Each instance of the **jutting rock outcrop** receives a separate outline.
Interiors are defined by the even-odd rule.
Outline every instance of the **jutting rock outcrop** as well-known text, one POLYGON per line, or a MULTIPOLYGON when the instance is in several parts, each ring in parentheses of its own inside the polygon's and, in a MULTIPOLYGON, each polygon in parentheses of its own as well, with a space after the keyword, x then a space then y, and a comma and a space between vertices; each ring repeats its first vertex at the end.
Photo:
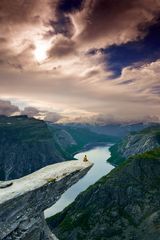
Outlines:
POLYGON ((50 207, 60 198, 61 194, 77 181, 84 175, 85 175, 92 165, 93 164, 89 162, 77 161, 67 161, 67 162, 50 165, 29 175, 19 179, 11 181, 5 182, 0 182, 0 240, 16 240, 20 239, 27 240, 55 240, 57 239, 54 235, 49 229, 44 218, 44 210, 50 207))

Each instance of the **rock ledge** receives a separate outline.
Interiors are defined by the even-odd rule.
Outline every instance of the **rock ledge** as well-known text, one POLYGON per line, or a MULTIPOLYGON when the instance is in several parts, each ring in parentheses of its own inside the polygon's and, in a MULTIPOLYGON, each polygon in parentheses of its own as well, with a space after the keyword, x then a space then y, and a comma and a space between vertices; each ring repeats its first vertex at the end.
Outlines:
MULTIPOLYGON (((6 187, 0 189, 0 240, 16 240, 20 239, 29 240, 45 240, 58 239, 50 231, 45 221, 44 216, 44 210, 52 206, 69 187, 78 181, 81 177, 85 175, 92 165, 92 163, 90 162, 76 161, 69 161, 52 165, 50 165, 22 178, 12 181, 12 184, 6 184, 6 187)), ((4 184, 1 182, 2 186, 4 184)))

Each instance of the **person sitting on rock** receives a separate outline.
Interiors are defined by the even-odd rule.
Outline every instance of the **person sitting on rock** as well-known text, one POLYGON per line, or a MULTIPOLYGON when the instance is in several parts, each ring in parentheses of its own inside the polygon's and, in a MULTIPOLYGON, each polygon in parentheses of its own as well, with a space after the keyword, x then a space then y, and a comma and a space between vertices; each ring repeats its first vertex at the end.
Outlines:
POLYGON ((86 162, 88 161, 87 155, 85 155, 83 161, 86 162))

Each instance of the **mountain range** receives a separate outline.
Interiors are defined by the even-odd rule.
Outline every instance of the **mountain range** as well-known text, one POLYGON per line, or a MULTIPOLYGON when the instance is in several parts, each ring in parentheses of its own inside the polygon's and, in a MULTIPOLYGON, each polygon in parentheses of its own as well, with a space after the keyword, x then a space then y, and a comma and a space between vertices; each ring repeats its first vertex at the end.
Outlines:
POLYGON ((0 116, 0 180, 8 180, 18 178, 33 172, 47 165, 55 163, 73 159, 74 153, 80 151, 84 147, 89 147, 89 145, 100 143, 115 142, 118 140, 118 137, 100 134, 93 132, 88 129, 83 129, 67 127, 50 123, 47 123, 44 121, 28 117, 24 115, 12 117, 0 116))
POLYGON ((160 203, 159 199, 160 193, 160 141, 160 126, 158 125, 153 127, 148 128, 137 133, 133 133, 111 148, 112 157, 108 160, 118 166, 107 175, 79 195, 74 202, 60 213, 48 219, 48 223, 51 228, 61 240, 104 240, 108 239, 113 240, 120 240, 124 239, 129 240, 160 240, 160 203))
POLYGON ((75 153, 92 147, 98 145, 104 145, 110 143, 115 144, 110 148, 111 156, 109 162, 115 165, 115 169, 79 195, 74 202, 61 212, 52 217, 47 220, 50 228, 60 240, 104 240, 108 239, 113 240, 159 240, 160 232, 160 200, 159 202, 160 190, 160 124, 151 124, 115 125, 115 130, 113 125, 103 126, 79 125, 62 125, 54 124, 22 115, 13 117, 0 116, 0 181, 19 178, 35 171, 45 166, 55 163, 73 159, 75 153))

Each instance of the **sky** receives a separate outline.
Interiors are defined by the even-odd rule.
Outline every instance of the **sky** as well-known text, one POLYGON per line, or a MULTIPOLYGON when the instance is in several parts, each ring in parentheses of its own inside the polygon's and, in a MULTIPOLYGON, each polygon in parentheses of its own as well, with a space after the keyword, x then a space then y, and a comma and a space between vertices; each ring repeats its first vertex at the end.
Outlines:
POLYGON ((160 0, 154 0, 71 0, 0 0, 0 114, 10 115, 25 114, 31 117, 36 117, 55 122, 82 122, 101 123, 124 122, 155 121, 160 121, 160 5, 160 0))

